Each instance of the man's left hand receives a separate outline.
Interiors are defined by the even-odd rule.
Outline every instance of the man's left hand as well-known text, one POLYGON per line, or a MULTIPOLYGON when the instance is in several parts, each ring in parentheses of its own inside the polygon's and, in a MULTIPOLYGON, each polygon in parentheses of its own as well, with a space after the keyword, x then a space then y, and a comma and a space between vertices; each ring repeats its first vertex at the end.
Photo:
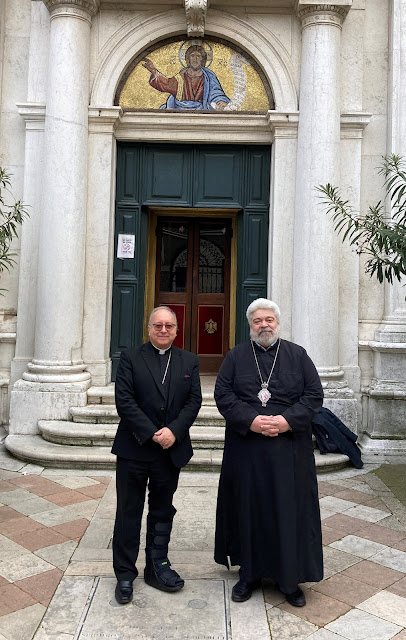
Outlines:
POLYGON ((276 427, 279 433, 283 433, 292 429, 289 424, 286 420, 282 415, 276 415, 268 417, 270 428, 269 432, 266 426, 265 426, 262 432, 265 435, 274 436, 279 434, 272 432, 276 427))
POLYGON ((153 441, 157 442, 163 449, 168 449, 173 445, 176 440, 176 438, 172 431, 167 427, 163 427, 155 433, 153 437, 152 436, 153 441))

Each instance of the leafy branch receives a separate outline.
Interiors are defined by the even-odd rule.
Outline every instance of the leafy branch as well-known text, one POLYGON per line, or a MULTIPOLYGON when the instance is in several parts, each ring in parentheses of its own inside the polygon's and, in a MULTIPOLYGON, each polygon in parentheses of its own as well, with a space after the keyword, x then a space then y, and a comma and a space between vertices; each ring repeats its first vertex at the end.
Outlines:
POLYGON ((13 239, 18 237, 18 227, 29 214, 21 200, 16 201, 12 204, 7 204, 5 200, 5 193, 11 194, 11 186, 10 175, 5 169, 0 166, 0 273, 5 270, 9 271, 16 264, 15 257, 17 254, 11 252, 10 246, 13 239))
POLYGON ((375 274, 381 284, 385 278, 391 285, 395 277, 399 282, 406 273, 406 181, 405 162, 401 156, 391 155, 384 158, 379 174, 384 175, 384 185, 391 204, 392 216, 387 215, 382 200, 373 206, 370 205, 366 214, 361 214, 353 209, 348 200, 342 198, 339 189, 330 184, 322 185, 316 188, 321 194, 322 203, 326 206, 326 213, 332 216, 335 231, 342 236, 342 242, 348 240, 351 246, 355 246, 358 254, 365 254, 369 257, 366 262, 365 270, 371 277, 375 274))

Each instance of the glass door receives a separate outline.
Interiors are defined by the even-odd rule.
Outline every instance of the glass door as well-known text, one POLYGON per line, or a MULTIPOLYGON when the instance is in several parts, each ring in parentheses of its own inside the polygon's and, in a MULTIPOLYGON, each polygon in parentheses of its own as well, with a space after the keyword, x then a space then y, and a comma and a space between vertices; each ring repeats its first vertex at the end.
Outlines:
POLYGON ((179 329, 175 344, 199 355, 201 373, 216 374, 221 363, 229 347, 230 271, 231 249, 231 219, 164 217, 158 219, 157 236, 158 234, 155 297, 155 306, 162 304, 170 306, 177 313, 179 329))

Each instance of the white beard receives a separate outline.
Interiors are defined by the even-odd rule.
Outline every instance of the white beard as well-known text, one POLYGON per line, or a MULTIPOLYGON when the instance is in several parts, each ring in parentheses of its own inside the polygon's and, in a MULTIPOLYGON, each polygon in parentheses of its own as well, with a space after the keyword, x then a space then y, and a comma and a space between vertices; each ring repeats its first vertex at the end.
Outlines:
POLYGON ((279 326, 274 330, 270 328, 261 328, 256 332, 251 327, 250 331, 250 335, 251 339, 259 344, 265 348, 267 348, 275 342, 279 337, 279 331, 280 333, 279 326))

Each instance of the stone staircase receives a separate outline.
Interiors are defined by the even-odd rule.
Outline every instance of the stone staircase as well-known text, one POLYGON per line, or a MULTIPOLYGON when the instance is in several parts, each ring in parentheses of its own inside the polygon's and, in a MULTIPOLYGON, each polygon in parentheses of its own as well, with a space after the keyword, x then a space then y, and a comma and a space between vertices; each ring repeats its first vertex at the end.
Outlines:
MULTIPOLYGON (((118 417, 114 402, 114 384, 103 387, 91 387, 88 391, 88 403, 84 407, 70 407, 70 421, 42 420, 38 421, 39 435, 8 435, 7 440, 7 449, 18 458, 47 467, 92 469, 111 468, 115 467, 115 458, 110 451, 118 424, 118 417)), ((225 421, 219 413, 215 404, 213 394, 215 377, 201 376, 202 385, 203 403, 197 418, 190 431, 194 454, 186 469, 190 471, 199 471, 220 470, 225 431, 225 421)), ((347 466, 349 462, 347 456, 339 454, 322 455, 315 449, 316 464, 318 472, 327 472, 347 466)))

